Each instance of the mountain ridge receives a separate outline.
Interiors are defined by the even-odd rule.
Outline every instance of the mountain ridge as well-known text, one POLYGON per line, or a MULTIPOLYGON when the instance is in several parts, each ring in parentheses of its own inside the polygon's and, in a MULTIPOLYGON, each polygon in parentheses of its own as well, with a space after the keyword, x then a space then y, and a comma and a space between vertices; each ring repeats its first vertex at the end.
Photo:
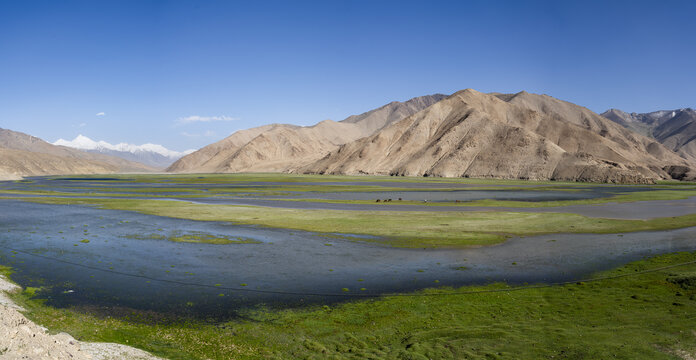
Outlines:
POLYGON ((404 102, 392 102, 379 108, 349 117, 341 121, 325 120, 310 126, 301 126, 286 124, 271 124, 236 132, 224 139, 203 148, 180 159, 166 170, 170 172, 285 172, 294 171, 319 159, 342 144, 366 136, 383 127, 389 123, 416 112, 444 98, 441 93, 414 98, 404 102))
POLYGON ((544 95, 531 94, 525 91, 514 94, 484 94, 472 89, 465 89, 415 114, 388 126, 373 135, 342 146, 316 163, 303 168, 298 172, 325 174, 365 174, 427 176, 513 178, 544 180, 557 180, 642 183, 672 177, 668 171, 677 171, 667 165, 690 169, 689 163, 653 140, 632 132, 580 106, 544 95))
POLYGON ((629 113, 616 109, 611 109, 603 113, 602 116, 632 130, 641 132, 648 136, 653 138, 691 162, 696 162, 696 110, 689 108, 683 108, 672 110, 660 110, 648 113, 629 113))

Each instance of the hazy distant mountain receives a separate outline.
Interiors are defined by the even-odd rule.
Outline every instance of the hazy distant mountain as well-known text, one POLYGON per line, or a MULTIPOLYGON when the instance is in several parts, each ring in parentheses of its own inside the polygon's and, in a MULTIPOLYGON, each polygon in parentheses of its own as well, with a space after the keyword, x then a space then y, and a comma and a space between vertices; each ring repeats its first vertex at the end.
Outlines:
POLYGON ((113 144, 103 141, 95 141, 81 134, 71 141, 60 139, 52 143, 55 145, 65 146, 91 152, 104 154, 119 157, 127 160, 134 161, 156 168, 163 169, 167 167, 180 158, 195 151, 191 150, 180 152, 170 150, 161 145, 153 144, 149 143, 141 145, 137 145, 125 143, 113 144))
POLYGON ((320 159, 339 146, 346 143, 369 135, 389 124, 419 111, 446 97, 445 95, 438 94, 415 98, 405 102, 393 102, 374 110, 348 118, 340 122, 325 120, 313 126, 304 127, 284 124, 275 124, 239 131, 220 141, 207 146, 182 158, 169 167, 167 171, 178 172, 284 172, 293 171, 320 159))
POLYGON ((135 172, 154 171, 151 167, 138 163, 119 158, 101 154, 96 154, 66 147, 53 145, 33 136, 22 133, 0 128, 0 177, 11 178, 20 176, 43 175, 78 174, 112 173, 117 172, 135 172))
POLYGON ((39 153, 21 150, 9 149, 0 147, 0 180, 17 179, 23 176, 55 175, 78 174, 101 174, 118 172, 118 168, 102 162, 58 156, 45 153, 39 153))
POLYGON ((480 177, 538 179, 609 182, 650 182, 655 179, 690 176, 690 163, 657 142, 628 130, 582 107, 547 96, 522 92, 515 94, 484 94, 467 88, 413 115, 392 123, 370 136, 345 144, 322 159, 301 169, 305 173, 406 175, 416 176, 480 177))
POLYGON ((628 128, 654 138, 665 146, 681 155, 692 162, 696 160, 696 111, 690 108, 674 110, 664 110, 647 113, 627 113, 617 109, 611 109, 601 115, 628 128))

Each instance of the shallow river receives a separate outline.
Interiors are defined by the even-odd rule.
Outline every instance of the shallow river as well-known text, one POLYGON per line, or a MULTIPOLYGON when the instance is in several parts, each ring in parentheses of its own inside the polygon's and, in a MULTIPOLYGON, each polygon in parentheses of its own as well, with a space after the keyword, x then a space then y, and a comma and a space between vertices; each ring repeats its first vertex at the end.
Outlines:
POLYGON ((112 312, 119 308, 130 308, 221 319, 234 316, 240 308, 263 303, 273 306, 296 306, 307 303, 341 301, 352 295, 377 295, 437 286, 452 286, 503 281, 514 283, 551 282, 579 279, 605 269, 650 255, 686 250, 696 251, 696 227, 671 231, 600 235, 562 234, 512 239, 500 245, 476 249, 454 250, 433 250, 389 248, 352 240, 341 236, 323 235, 306 232, 235 225, 221 222, 201 222, 146 215, 123 211, 102 210, 84 206, 46 205, 0 199, 0 264, 10 265, 16 270, 13 279, 24 286, 48 286, 49 290, 42 294, 54 306, 89 306, 112 312), (260 243, 220 245, 173 242, 150 237, 178 233, 197 232, 256 240, 260 243))

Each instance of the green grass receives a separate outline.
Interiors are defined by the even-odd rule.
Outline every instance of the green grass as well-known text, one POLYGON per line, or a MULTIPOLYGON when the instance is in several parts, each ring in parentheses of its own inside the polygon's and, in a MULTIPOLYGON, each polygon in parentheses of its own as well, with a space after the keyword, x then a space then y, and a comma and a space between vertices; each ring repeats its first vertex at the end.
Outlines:
POLYGON ((9 277, 12 273, 13 272, 11 267, 0 265, 0 276, 9 277))
POLYGON ((195 243, 201 243, 218 245, 239 244, 257 244, 262 242, 250 238, 238 237, 233 237, 221 235, 216 235, 203 232, 187 232, 175 231, 168 235, 154 233, 150 234, 134 234, 123 236, 130 239, 147 240, 166 240, 174 242, 195 243))
POLYGON ((91 204, 106 209, 135 211, 146 214, 204 221, 225 221, 241 224, 253 224, 276 228, 302 230, 323 233, 338 233, 376 236, 380 239, 363 239, 367 241, 377 242, 396 247, 424 248, 445 247, 465 247, 491 245, 502 242, 509 236, 524 236, 554 233, 611 233, 664 230, 696 226, 696 214, 645 220, 626 220, 593 218, 575 214, 556 213, 506 212, 417 212, 309 210, 269 208, 246 206, 196 204, 178 201, 120 199, 24 198, 23 200, 54 204, 91 204))
POLYGON ((175 242, 198 243, 214 244, 218 245, 237 244, 257 244, 262 242, 248 238, 236 237, 232 238, 225 236, 221 236, 204 233, 196 232, 197 233, 180 234, 169 236, 167 240, 175 242))
MULTIPOLYGON (((474 287, 430 289, 417 293, 431 295, 424 297, 389 296, 377 299, 285 310, 247 310, 239 320, 222 323, 187 322, 154 322, 133 312, 129 319, 96 316, 76 309, 58 309, 45 306, 25 292, 13 296, 28 312, 28 317, 56 332, 66 331, 80 340, 116 342, 135 346, 172 359, 260 359, 265 358, 334 359, 530 359, 551 358, 574 359, 677 359, 676 351, 696 352, 696 288, 693 283, 696 264, 635 276, 561 286, 504 292, 458 295, 454 293, 507 288, 505 284, 474 287)), ((673 264, 696 260, 696 253, 676 253, 637 262, 597 275, 622 275, 673 264)))

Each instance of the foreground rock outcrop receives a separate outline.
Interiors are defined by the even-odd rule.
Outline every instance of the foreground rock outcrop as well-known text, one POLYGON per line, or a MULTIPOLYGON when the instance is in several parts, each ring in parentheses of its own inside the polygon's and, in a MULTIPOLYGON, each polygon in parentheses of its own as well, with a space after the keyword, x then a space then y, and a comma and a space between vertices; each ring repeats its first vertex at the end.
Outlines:
POLYGON ((30 321, 20 312, 20 308, 7 297, 6 292, 19 291, 19 287, 9 282, 0 275, 0 358, 10 360, 18 359, 85 360, 116 360, 120 359, 137 360, 156 360, 161 359, 141 350, 123 345, 111 343, 89 343, 77 341, 71 336, 65 333, 51 335, 43 328, 30 321))

